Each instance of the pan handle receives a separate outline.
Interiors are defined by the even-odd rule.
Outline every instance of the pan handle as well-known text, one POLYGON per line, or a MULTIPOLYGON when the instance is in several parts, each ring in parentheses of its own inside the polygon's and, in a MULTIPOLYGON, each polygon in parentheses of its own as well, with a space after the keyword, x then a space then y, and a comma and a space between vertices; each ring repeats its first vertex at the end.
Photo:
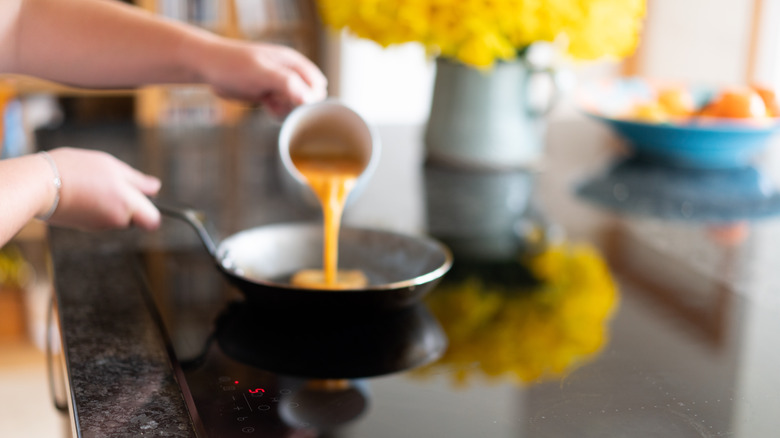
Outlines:
POLYGON ((194 228, 206 249, 211 256, 216 258, 216 244, 206 229, 205 216, 204 212, 193 209, 174 207, 156 200, 152 201, 161 213, 167 216, 179 219, 184 221, 194 228))

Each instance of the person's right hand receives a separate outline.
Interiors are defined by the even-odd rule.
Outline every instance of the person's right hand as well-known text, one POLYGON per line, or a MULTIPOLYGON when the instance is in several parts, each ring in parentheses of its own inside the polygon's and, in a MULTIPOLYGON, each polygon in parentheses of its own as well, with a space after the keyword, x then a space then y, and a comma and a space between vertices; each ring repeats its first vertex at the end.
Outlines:
POLYGON ((115 228, 123 228, 133 225, 149 230, 156 229, 160 222, 160 213, 146 196, 156 195, 160 187, 159 179, 142 173, 109 154, 102 152, 68 148, 58 148, 49 153, 58 168, 62 184, 59 203, 55 212, 48 222, 52 224, 81 229, 96 230, 115 228))
POLYGON ((323 100, 327 95, 327 80, 317 66, 300 53, 291 48, 275 44, 255 43, 218 38, 210 39, 192 56, 202 77, 214 90, 221 97, 240 100, 250 103, 261 104, 275 117, 282 118, 298 105, 323 100))

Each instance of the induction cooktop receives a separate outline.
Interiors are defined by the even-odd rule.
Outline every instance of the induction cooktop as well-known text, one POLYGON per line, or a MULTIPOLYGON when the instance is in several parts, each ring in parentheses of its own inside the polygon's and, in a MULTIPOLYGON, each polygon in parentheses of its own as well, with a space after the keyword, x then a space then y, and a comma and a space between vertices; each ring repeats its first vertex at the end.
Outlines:
MULTIPOLYGON (((517 260, 467 263, 457 258, 452 270, 422 303, 398 311, 343 314, 279 311, 259 303, 248 304, 213 265, 213 260, 198 246, 145 251, 136 259, 148 286, 150 304, 167 339, 178 382, 199 437, 347 437, 351 438, 454 437, 541 438, 647 436, 693 437, 720 436, 734 429, 733 414, 741 409, 734 392, 735 348, 702 349, 703 342, 671 314, 655 312, 635 294, 623 295, 612 317, 600 320, 597 332, 579 317, 593 305, 571 307, 576 301, 547 299, 542 295, 522 295, 522 285, 528 285, 527 273, 518 268, 517 260), (571 358, 596 332, 601 346, 587 356, 571 358), (670 327, 681 327, 662 344, 655 341, 670 327)), ((575 296, 587 282, 573 269, 569 291, 575 296)))
POLYGON ((357 421, 371 410, 371 380, 401 374, 435 361, 446 350, 447 338, 437 320, 423 303, 396 310, 376 310, 356 315, 279 312, 255 302, 245 302, 241 294, 220 277, 211 260, 195 251, 145 252, 139 260, 149 284, 150 297, 167 339, 179 382, 199 434, 218 437, 247 436, 267 437, 318 436, 340 430, 357 421))

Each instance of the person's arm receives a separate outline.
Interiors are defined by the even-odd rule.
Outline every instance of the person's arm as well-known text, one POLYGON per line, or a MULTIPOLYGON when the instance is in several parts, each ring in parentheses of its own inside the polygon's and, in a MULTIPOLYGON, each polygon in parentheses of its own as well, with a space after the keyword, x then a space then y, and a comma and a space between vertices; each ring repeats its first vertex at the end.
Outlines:
MULTIPOLYGON (((66 148, 61 148, 49 152, 62 184, 59 193, 59 201, 53 216, 47 221, 52 224, 91 230, 126 227, 132 224, 144 229, 155 229, 160 223, 159 213, 146 196, 155 195, 161 186, 157 178, 145 175, 106 153, 66 148)), ((53 205, 57 192, 54 182, 55 174, 51 164, 41 153, 0 161, 0 246, 6 243, 33 217, 45 215, 53 205)))
MULTIPOLYGON (((222 38, 190 25, 170 21, 113 0, 0 0, 0 73, 25 74, 77 86, 96 88, 130 87, 149 84, 202 82, 210 84, 220 96, 264 104, 272 113, 281 116, 306 100, 318 100, 325 97, 327 82, 318 68, 301 54, 289 48, 271 44, 252 43, 222 38)), ((62 173, 61 201, 49 223, 85 229, 119 228, 133 224, 150 230, 159 224, 159 213, 145 196, 157 193, 160 181, 142 174, 107 154, 59 148, 51 153, 62 173)), ((40 155, 0 161, 0 244, 5 243, 31 218, 50 209, 53 201, 51 171, 40 155)))
POLYGON ((34 216, 44 214, 52 203, 55 197, 55 187, 53 183, 53 175, 49 165, 42 157, 34 156, 26 156, 22 158, 10 159, 0 161, 0 217, 0 247, 9 240, 34 216))
POLYGON ((138 8, 112 0, 0 0, 0 71, 30 75, 75 86, 108 88, 167 83, 209 83, 219 95, 267 105, 272 112, 282 115, 293 107, 306 101, 325 98, 326 80, 318 68, 301 54, 289 48, 270 44, 251 43, 223 38, 191 25, 164 19, 138 8))

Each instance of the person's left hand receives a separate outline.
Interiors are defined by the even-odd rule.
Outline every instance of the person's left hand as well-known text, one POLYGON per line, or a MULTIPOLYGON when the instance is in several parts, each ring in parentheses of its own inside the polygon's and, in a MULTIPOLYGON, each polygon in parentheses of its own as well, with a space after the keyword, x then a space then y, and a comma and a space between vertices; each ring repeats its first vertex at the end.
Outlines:
MULTIPOLYGON (((160 188, 160 180, 152 176, 144 174, 111 155, 103 152, 70 148, 59 148, 49 152, 59 171, 62 184, 60 201, 54 214, 48 222, 55 225, 88 230, 98 230, 124 228, 133 225, 146 230, 156 229, 160 223, 160 213, 148 198, 156 194, 160 188)), ((49 208, 52 200, 46 200, 42 211, 49 208)))
POLYGON ((317 66, 300 53, 290 48, 278 45, 222 39, 217 39, 208 43, 207 48, 197 60, 198 70, 207 83, 211 85, 219 96, 226 98, 261 104, 276 117, 282 118, 298 105, 324 99, 327 94, 327 80, 317 66))

